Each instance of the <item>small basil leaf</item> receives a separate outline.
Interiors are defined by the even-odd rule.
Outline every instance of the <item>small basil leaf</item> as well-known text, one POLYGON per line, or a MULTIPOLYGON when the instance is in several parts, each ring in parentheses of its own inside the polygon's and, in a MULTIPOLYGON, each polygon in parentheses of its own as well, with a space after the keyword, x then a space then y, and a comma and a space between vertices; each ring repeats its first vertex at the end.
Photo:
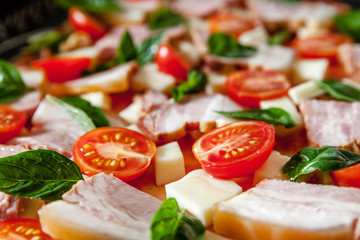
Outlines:
POLYGON ((210 36, 208 40, 208 47, 209 51, 211 54, 223 57, 232 58, 243 58, 253 56, 257 51, 258 50, 254 47, 248 46, 238 44, 235 39, 231 36, 227 34, 223 33, 215 33, 210 36))
POLYGON ((126 63, 127 62, 136 59, 137 54, 135 45, 134 44, 131 36, 127 30, 126 30, 123 35, 121 41, 117 50, 117 53, 114 60, 115 63, 118 64, 126 63))
POLYGON ((270 38, 269 37, 268 44, 271 45, 280 45, 284 43, 290 39, 291 35, 290 31, 288 30, 284 30, 275 34, 270 38))
POLYGON ((203 90, 205 87, 208 81, 206 76, 200 72, 194 70, 189 73, 188 77, 188 81, 184 82, 183 82, 178 86, 173 88, 171 92, 175 102, 178 102, 182 100, 186 94, 197 93, 203 90))
POLYGON ((97 127, 111 126, 109 121, 105 116, 103 112, 100 108, 94 106, 88 101, 84 99, 77 97, 69 96, 67 97, 62 97, 61 100, 71 105, 84 111, 92 121, 95 125, 97 127))
POLYGON ((23 81, 21 76, 16 68, 11 64, 5 61, 0 59, 0 102, 1 104, 5 103, 9 103, 17 99, 23 95, 27 89, 23 81))
POLYGON ((316 81, 316 84, 320 87, 324 89, 330 96, 338 100, 341 100, 351 102, 360 101, 360 90, 336 80, 325 80, 321 81, 316 81))
POLYGON ((57 52, 59 44, 68 37, 68 34, 65 34, 54 31, 52 31, 43 34, 39 36, 27 46, 24 50, 25 52, 30 53, 35 53, 39 52, 42 48, 46 47, 51 49, 52 51, 57 52))
POLYGON ((319 170, 323 172, 327 172, 340 170, 358 163, 360 162, 360 154, 356 154, 356 153, 339 148, 331 146, 326 146, 319 149, 310 147, 306 147, 298 152, 286 163, 282 169, 283 173, 289 177, 291 181, 296 181, 299 176, 311 173, 315 171, 315 170, 319 170))
POLYGON ((160 240, 164 239, 171 240, 177 240, 186 239, 199 240, 204 238, 205 228, 200 221, 189 216, 185 214, 185 210, 180 211, 177 203, 175 199, 169 198, 164 201, 154 216, 152 220, 151 227, 151 240, 160 240))
POLYGON ((149 22, 148 20, 149 28, 153 30, 166 28, 178 25, 184 22, 185 22, 184 18, 178 14, 167 8, 160 8, 150 15, 149 22))
POLYGON ((77 6, 88 12, 99 13, 104 13, 109 12, 118 11, 122 9, 120 4, 116 1, 112 0, 56 0, 57 4, 65 8, 69 8, 73 6, 77 6))
POLYGON ((77 165, 66 157, 54 151, 40 149, 38 150, 27 151, 15 155, 2 158, 0 158, 0 191, 4 192, 10 195, 29 198, 35 198, 50 202, 53 201, 62 199, 62 195, 66 192, 71 189, 72 186, 80 180, 83 180, 82 173, 77 165))
POLYGON ((269 108, 267 109, 256 109, 248 110, 233 112, 227 112, 215 111, 218 113, 228 117, 239 119, 246 119, 263 121, 273 125, 285 125, 286 128, 291 128, 295 126, 294 120, 293 119, 288 112, 287 112, 280 108, 269 108))
POLYGON ((347 35, 353 38, 356 42, 360 42, 360 10, 353 10, 348 12, 337 15, 334 19, 335 25, 338 31, 347 35))
POLYGON ((83 130, 87 132, 96 128, 95 124, 93 122, 85 112, 79 108, 73 106, 60 99, 57 98, 50 95, 46 95, 46 99, 58 105, 66 111, 75 121, 79 123, 83 130))
POLYGON ((163 35, 162 31, 161 33, 158 34, 143 41, 137 48, 137 62, 141 65, 143 65, 149 62, 153 61, 155 55, 157 51, 163 35))

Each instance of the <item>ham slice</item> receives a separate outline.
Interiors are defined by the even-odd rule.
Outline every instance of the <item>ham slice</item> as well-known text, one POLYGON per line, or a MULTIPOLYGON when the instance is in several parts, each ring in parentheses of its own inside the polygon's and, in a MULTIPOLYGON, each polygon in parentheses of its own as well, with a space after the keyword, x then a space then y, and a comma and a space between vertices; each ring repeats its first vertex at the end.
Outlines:
POLYGON ((191 0, 175 0, 171 2, 171 8, 175 11, 183 15, 190 17, 205 17, 219 10, 223 9, 228 6, 233 1, 229 0, 199 0, 195 1, 191 0))
POLYGON ((360 84, 360 44, 344 44, 339 47, 338 51, 338 55, 346 73, 349 75, 354 82, 360 84))
POLYGON ((92 240, 97 239, 107 239, 111 240, 116 239, 150 239, 149 234, 151 219, 156 212, 160 205, 161 201, 149 195, 134 188, 111 175, 99 174, 78 183, 68 192, 63 195, 63 201, 57 201, 44 206, 39 212, 39 217, 43 230, 54 238, 63 240, 82 239, 92 240))
POLYGON ((328 145, 342 147, 358 153, 360 152, 359 148, 360 144, 360 129, 358 126, 358 122, 360 118, 360 102, 350 103, 339 101, 315 100, 305 100, 300 103, 300 110, 303 117, 305 126, 307 131, 307 136, 311 146, 318 147, 328 145))
POLYGON ((25 93, 22 97, 21 97, 15 101, 8 105, 19 111, 23 111, 27 113, 28 116, 32 116, 32 114, 33 114, 40 103, 41 99, 41 95, 40 91, 33 91, 25 93))
POLYGON ((216 208, 214 215, 214 228, 216 232, 232 238, 241 239, 274 239, 278 240, 285 239, 354 239, 355 227, 360 215, 360 189, 333 186, 327 185, 315 185, 303 183, 295 183, 287 181, 271 180, 264 180, 255 187, 229 200, 220 203, 216 208))

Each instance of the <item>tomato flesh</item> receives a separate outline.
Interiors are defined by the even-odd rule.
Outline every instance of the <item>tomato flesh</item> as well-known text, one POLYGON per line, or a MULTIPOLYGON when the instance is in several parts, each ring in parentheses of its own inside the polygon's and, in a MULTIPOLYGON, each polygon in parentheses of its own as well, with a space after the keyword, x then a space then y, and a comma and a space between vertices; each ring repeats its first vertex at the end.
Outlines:
POLYGON ((159 48, 155 57, 155 62, 157 63, 159 71, 166 73, 173 76, 178 79, 187 80, 188 72, 189 72, 191 67, 190 65, 184 57, 172 47, 170 45, 166 44, 160 44, 159 48))
POLYGON ((140 176, 149 166, 156 151, 155 143, 150 139, 142 134, 128 129, 116 127, 101 127, 88 132, 77 140, 74 146, 73 151, 74 159, 84 174, 91 176, 100 173, 112 174, 122 180, 126 182, 130 181, 140 176))
POLYGON ((39 68, 43 69, 46 73, 47 78, 49 82, 61 83, 73 80, 81 77, 82 72, 88 68, 89 68, 91 62, 90 58, 86 57, 72 58, 67 58, 55 57, 41 60, 33 61, 32 63, 32 67, 39 68))
POLYGON ((209 19, 209 22, 210 32, 214 33, 217 32, 222 32, 227 33, 237 38, 243 33, 254 28, 255 24, 253 20, 247 17, 242 16, 233 14, 226 13, 226 14, 222 13, 211 16, 209 19))
POLYGON ((80 31, 84 31, 88 33, 93 41, 95 42, 96 41, 105 35, 107 31, 105 26, 98 21, 82 10, 76 7, 72 7, 69 9, 68 18, 70 23, 72 27, 76 30, 80 31))
POLYGON ((24 126, 27 120, 27 116, 25 112, 18 111, 8 106, 4 105, 0 105, 0 142, 1 144, 5 143, 14 137, 18 136, 20 132, 24 126))
POLYGON ((243 177, 251 174, 257 170, 266 160, 269 156, 274 146, 275 134, 273 127, 265 122, 255 121, 237 121, 224 126, 205 134, 196 141, 192 147, 193 153, 201 165, 204 170, 214 177, 227 179, 243 177))
POLYGON ((42 231, 41 226, 39 220, 22 218, 16 218, 18 219, 13 219, 7 220, 0 222, 0 239, 8 239, 31 240, 38 239, 45 240, 52 240, 53 238, 46 234, 42 231))
POLYGON ((344 169, 332 172, 330 172, 330 175, 335 183, 339 186, 351 187, 355 187, 360 188, 360 164, 358 164, 344 169))
POLYGON ((243 70, 228 74, 225 86, 228 93, 231 98, 240 104, 247 107, 252 108, 259 108, 260 101, 265 100, 271 99, 279 97, 286 95, 291 85, 287 78, 283 73, 276 71, 254 70, 243 70))

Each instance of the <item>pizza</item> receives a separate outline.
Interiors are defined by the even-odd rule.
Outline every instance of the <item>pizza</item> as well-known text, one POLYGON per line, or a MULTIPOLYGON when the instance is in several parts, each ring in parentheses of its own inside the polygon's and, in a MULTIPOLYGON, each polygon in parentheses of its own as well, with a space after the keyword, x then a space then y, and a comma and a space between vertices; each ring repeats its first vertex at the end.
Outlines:
POLYGON ((74 1, 60 0, 59 4, 67 10, 67 19, 55 28, 31 36, 19 55, 10 60, 0 59, 0 239, 136 239, 360 239, 360 129, 358 123, 360 116, 360 44, 360 11, 342 2, 328 1, 272 0, 172 0, 74 1))

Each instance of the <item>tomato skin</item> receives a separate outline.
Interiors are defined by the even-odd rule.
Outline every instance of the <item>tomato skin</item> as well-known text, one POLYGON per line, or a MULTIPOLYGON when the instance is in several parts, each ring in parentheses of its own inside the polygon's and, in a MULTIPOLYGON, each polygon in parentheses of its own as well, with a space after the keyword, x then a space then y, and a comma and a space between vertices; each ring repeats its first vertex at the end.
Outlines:
POLYGON ((27 218, 18 218, 14 219, 7 220, 0 222, 0 239, 16 239, 29 240, 36 239, 49 240, 53 240, 53 238, 48 235, 41 230, 41 226, 39 220, 27 218))
POLYGON ((276 71, 254 70, 240 70, 232 73, 228 75, 225 86, 228 93, 230 97, 238 103, 244 106, 251 108, 259 108, 260 101, 265 100, 271 99, 279 97, 286 95, 291 85, 287 78, 283 73, 276 71))
POLYGON ((18 111, 8 106, 4 105, 0 105, 0 144, 4 144, 5 143, 14 137, 18 136, 20 132, 24 126, 27 120, 27 116, 25 112, 18 111))
POLYGON ((195 157, 205 171, 214 177, 227 179, 244 177, 252 174, 267 160, 274 146, 275 136, 275 132, 273 127, 265 122, 255 121, 237 121, 213 130, 205 134, 196 141, 192 147, 193 153, 195 157))
POLYGON ((229 13, 219 13, 221 14, 216 14, 210 17, 209 18, 209 24, 210 32, 214 33, 216 32, 220 32, 227 33, 231 35, 237 39, 241 34, 247 31, 252 29, 256 26, 255 22, 247 17, 242 16, 229 13))
POLYGON ((61 83, 73 80, 81 77, 81 73, 90 66, 91 59, 87 57, 72 58, 52 57, 54 58, 49 58, 41 60, 37 60, 32 62, 32 67, 39 68, 43 69, 46 73, 48 81, 56 83, 61 83))
POLYGON ((133 180, 143 174, 150 165, 151 161, 155 154, 156 150, 156 145, 152 140, 142 134, 125 128, 115 127, 102 127, 89 131, 78 139, 74 146, 73 151, 74 160, 78 165, 83 173, 90 176, 100 173, 112 174, 114 176, 126 182, 133 180))
POLYGON ((330 175, 333 180, 338 186, 351 187, 355 187, 360 188, 360 164, 358 164, 344 169, 332 172, 330 172, 330 175))
POLYGON ((300 58, 311 59, 325 58, 329 60, 330 64, 333 65, 337 64, 337 60, 338 48, 341 44, 349 43, 353 43, 353 40, 349 37, 345 35, 338 33, 329 33, 322 35, 318 36, 304 39, 297 39, 299 38, 294 39, 291 45, 297 50, 300 58))
POLYGON ((155 61, 157 64, 160 71, 168 74, 173 76, 178 79, 185 80, 187 80, 188 72, 190 71, 191 67, 190 65, 184 57, 172 47, 170 45, 166 44, 161 44, 158 49, 157 53, 155 57, 155 61))
POLYGON ((69 10, 68 15, 68 19, 71 25, 75 30, 80 31, 84 31, 88 33, 93 41, 95 42, 96 41, 102 37, 107 33, 106 27, 94 18, 92 17, 84 11, 80 9, 77 7, 71 7, 69 10))

